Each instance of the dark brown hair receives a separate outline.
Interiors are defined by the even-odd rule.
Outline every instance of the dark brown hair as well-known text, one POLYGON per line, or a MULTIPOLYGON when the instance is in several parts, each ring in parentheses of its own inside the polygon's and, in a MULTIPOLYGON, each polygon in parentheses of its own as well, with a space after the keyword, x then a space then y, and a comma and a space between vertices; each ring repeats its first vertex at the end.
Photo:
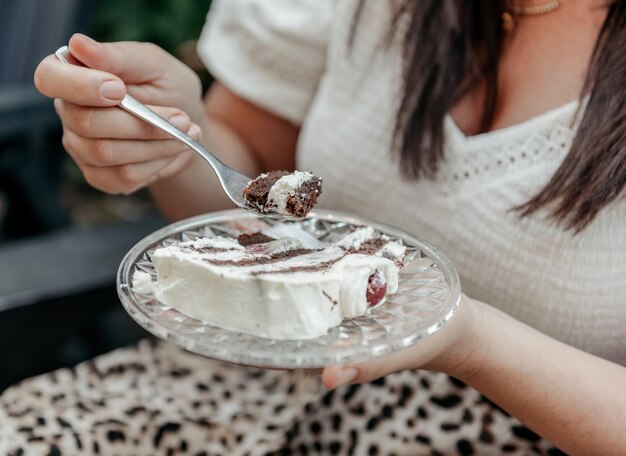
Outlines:
MULTIPOLYGON (((486 131, 492 121, 497 94, 498 66, 503 36, 501 17, 505 9, 505 0, 409 0, 404 2, 394 21, 394 29, 402 15, 409 19, 404 40, 404 94, 397 114, 394 138, 400 157, 403 172, 412 178, 433 177, 443 156, 443 121, 446 114, 462 96, 481 80, 485 82, 486 94, 482 114, 482 131, 486 131)), ((598 212, 622 195, 626 182, 626 0, 614 0, 607 3, 608 13, 596 43, 581 97, 591 94, 570 150, 562 164, 540 192, 515 210, 522 216, 528 216, 543 207, 549 207, 551 216, 567 228, 579 233, 594 219, 598 212)), ((357 6, 351 40, 366 0, 361 0, 357 6)))

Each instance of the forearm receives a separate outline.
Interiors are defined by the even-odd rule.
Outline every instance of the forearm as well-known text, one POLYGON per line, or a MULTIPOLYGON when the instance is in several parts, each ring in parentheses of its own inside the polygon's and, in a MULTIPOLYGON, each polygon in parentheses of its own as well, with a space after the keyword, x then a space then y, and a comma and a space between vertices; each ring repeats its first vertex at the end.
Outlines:
MULTIPOLYGON (((202 213, 235 207, 223 191, 212 168, 199 156, 194 154, 190 163, 180 172, 170 178, 159 180, 149 187, 154 200, 168 220, 178 220, 202 213)), ((261 171, 249 147, 242 138, 217 119, 212 119, 206 116, 202 126, 203 134, 201 142, 222 161, 247 176, 256 177, 261 171)))
POLYGON ((449 373, 462 379, 541 435, 568 453, 584 455, 598 454, 607 455, 626 455, 626 435, 623 430, 626 419, 626 368, 594 356, 552 339, 505 314, 480 302, 474 301, 469 304, 475 306, 481 316, 476 331, 476 347, 463 364, 452 369, 449 373))

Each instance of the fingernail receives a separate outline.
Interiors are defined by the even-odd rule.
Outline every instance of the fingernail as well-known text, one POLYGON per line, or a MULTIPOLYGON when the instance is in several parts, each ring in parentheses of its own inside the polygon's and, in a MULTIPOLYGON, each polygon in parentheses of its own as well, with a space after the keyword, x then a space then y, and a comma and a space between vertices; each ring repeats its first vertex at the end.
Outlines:
POLYGON ((77 33, 74 35, 79 36, 83 39, 89 44, 91 45, 98 46, 100 43, 88 36, 80 33, 77 33))
POLYGON ((177 114, 169 118, 169 122, 175 126, 180 129, 186 129, 189 122, 186 117, 181 114, 177 114))
POLYGON ((123 83, 119 81, 105 81, 100 88, 100 92, 101 96, 107 99, 115 101, 121 100, 125 95, 125 87, 123 83))
POLYGON ((336 385, 337 387, 345 385, 355 380, 359 372, 354 368, 347 368, 339 371, 336 375, 336 385))
POLYGON ((201 136, 201 130, 199 126, 195 124, 193 124, 189 130, 188 133, 188 135, 197 139, 198 138, 201 136))

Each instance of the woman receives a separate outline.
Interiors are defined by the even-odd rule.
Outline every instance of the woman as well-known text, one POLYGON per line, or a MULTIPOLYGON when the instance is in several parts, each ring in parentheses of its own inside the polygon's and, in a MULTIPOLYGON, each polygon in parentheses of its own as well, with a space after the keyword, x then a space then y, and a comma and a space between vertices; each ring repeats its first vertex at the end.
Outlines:
MULTIPOLYGON (((63 65, 48 56, 34 75, 39 91, 53 98, 64 127, 64 145, 92 186, 110 193, 129 193, 147 185, 165 214, 173 220, 229 206, 207 167, 179 144, 115 107, 127 91, 218 152, 223 160, 251 177, 269 169, 309 169, 324 178, 324 205, 396 225, 442 248, 458 266, 465 292, 457 316, 432 337, 400 353, 357 366, 330 366, 322 374, 323 385, 334 390, 324 395, 314 377, 301 372, 267 372, 210 362, 163 344, 119 351, 76 369, 28 381, 3 395, 5 415, 19 415, 11 400, 32 392, 44 397, 29 399, 26 416, 0 418, 1 428, 32 427, 33 409, 44 414, 44 445, 104 453, 277 454, 559 454, 625 454, 626 442, 622 429, 626 414, 626 290, 625 285, 626 205, 622 199, 626 177, 625 1, 556 1, 515 3, 451 0, 422 2, 233 0, 216 3, 199 44, 199 53, 218 81, 202 103, 198 81, 185 66, 152 45, 137 43, 100 44, 78 34, 69 41, 72 54, 89 68, 63 65)), ((13 446, 38 444, 25 438, 13 446)))

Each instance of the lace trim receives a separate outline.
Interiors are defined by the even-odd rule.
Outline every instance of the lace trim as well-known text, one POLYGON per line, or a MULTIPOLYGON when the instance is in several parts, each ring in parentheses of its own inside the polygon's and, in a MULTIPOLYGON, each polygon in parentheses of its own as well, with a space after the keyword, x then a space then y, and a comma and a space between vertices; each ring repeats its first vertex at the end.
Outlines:
POLYGON ((469 187, 473 190, 493 183, 512 174, 526 171, 538 167, 546 169, 548 164, 551 172, 555 170, 569 151, 575 132, 574 127, 562 124, 543 131, 536 131, 528 135, 515 138, 509 138, 505 142, 494 144, 461 145, 457 144, 445 146, 445 160, 438 173, 436 179, 441 191, 447 195, 457 193, 469 187))

